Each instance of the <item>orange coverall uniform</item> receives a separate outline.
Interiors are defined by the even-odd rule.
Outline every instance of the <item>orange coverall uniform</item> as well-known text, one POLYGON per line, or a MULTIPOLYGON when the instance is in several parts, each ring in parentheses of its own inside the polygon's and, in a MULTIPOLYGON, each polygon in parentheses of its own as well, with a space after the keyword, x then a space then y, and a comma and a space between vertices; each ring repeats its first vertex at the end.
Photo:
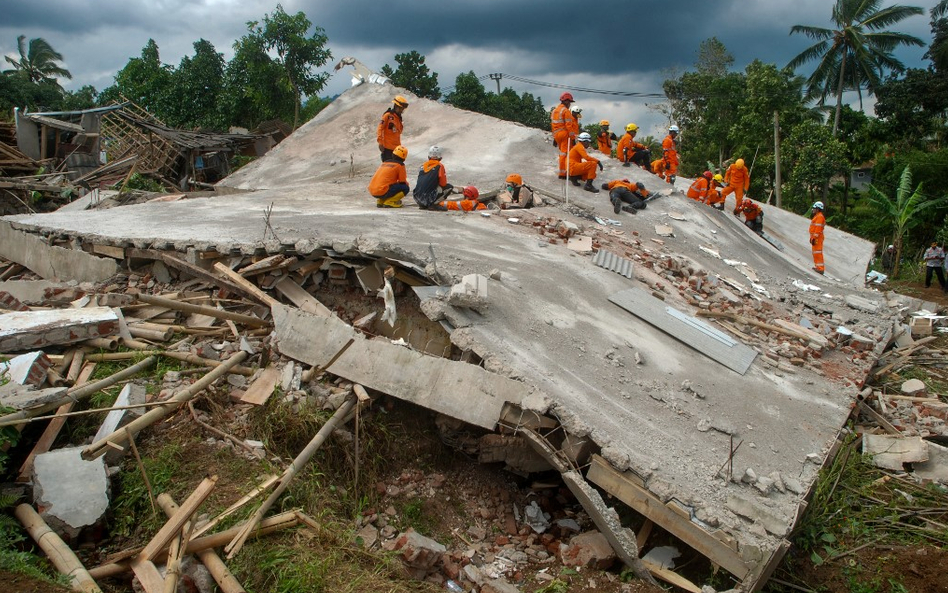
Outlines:
POLYGON ((605 130, 607 131, 600 131, 597 136, 598 147, 599 151, 611 157, 612 151, 612 140, 614 135, 611 131, 605 130))
POLYGON ((630 162, 636 150, 648 150, 646 146, 633 140, 635 135, 627 132, 620 139, 617 146, 617 157, 620 162, 630 162))
POLYGON ((722 193, 722 197, 726 200, 727 196, 734 192, 736 199, 736 204, 734 212, 738 212, 744 196, 744 192, 749 188, 749 172, 746 166, 737 167, 732 163, 726 170, 724 178, 726 185, 722 193))
POLYGON ((665 161, 665 165, 666 181, 671 182, 671 177, 676 176, 679 164, 679 159, 674 139, 669 133, 663 140, 662 144, 663 152, 663 157, 665 161))
POLYGON ((569 150, 568 156, 569 160, 569 172, 570 176, 578 176, 585 180, 595 180, 599 160, 590 156, 582 143, 578 143, 569 150))
POLYGON ((755 232, 759 233, 762 232, 763 218, 763 211, 758 205, 752 202, 750 205, 742 206, 740 210, 745 215, 745 225, 755 232))
POLYGON ((403 163, 398 161, 388 161, 381 164, 372 178, 368 187, 370 194, 379 200, 391 198, 400 193, 407 194, 409 187, 407 183, 407 174, 406 169, 403 163))
POLYGON ((377 129, 377 140, 382 156, 383 162, 390 159, 392 150, 401 144, 401 134, 403 130, 403 124, 402 117, 391 108, 388 108, 383 114, 377 129))
POLYGON ((486 210, 488 209, 486 205, 475 200, 471 200, 465 199, 466 200, 443 201, 438 203, 438 206, 443 206, 446 210, 455 211, 463 211, 486 210))
POLYGON ((573 129, 578 130, 578 121, 565 104, 561 103, 554 108, 551 117, 551 130, 553 133, 553 138, 559 150, 558 165, 558 175, 561 179, 566 177, 566 164, 568 151, 575 143, 575 138, 576 132, 572 131, 573 129))
POLYGON ((814 269, 820 273, 825 271, 823 252, 824 233, 825 225, 825 217, 822 211, 818 211, 814 214, 809 227, 810 241, 812 248, 812 252, 814 263, 814 269))
POLYGON ((719 209, 723 210, 723 206, 725 199, 721 196, 721 192, 718 189, 717 182, 712 181, 708 191, 706 201, 705 203, 713 207, 717 207, 717 203, 722 205, 719 209))
POLYGON ((665 178, 665 162, 663 158, 659 158, 651 162, 651 169, 653 173, 659 177, 664 180, 665 178))
POLYGON ((703 203, 706 202, 709 186, 709 181, 704 177, 698 177, 691 185, 687 191, 687 197, 703 203))

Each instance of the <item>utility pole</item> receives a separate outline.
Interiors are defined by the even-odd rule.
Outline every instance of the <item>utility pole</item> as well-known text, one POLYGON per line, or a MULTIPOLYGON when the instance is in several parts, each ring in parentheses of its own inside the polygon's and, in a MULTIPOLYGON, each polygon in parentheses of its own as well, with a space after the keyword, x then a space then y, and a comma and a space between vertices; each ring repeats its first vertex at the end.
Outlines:
POLYGON ((492 73, 488 75, 492 80, 496 81, 497 89, 498 96, 501 92, 500 82, 503 76, 502 73, 492 73))
POLYGON ((776 200, 775 204, 778 208, 782 208, 782 191, 781 160, 780 145, 779 122, 779 113, 776 109, 774 112, 774 131, 775 161, 775 194, 776 200))

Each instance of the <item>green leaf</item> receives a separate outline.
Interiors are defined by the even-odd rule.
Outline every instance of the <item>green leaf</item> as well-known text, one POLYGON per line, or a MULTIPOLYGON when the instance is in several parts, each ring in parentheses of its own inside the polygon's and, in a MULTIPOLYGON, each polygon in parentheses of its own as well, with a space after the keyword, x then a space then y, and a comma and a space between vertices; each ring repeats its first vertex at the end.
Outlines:
POLYGON ((824 562, 823 558, 816 552, 812 552, 810 557, 811 561, 815 566, 819 566, 823 564, 824 562))
POLYGON ((833 543, 837 542, 837 539, 833 534, 829 533, 823 533, 820 539, 825 542, 829 543, 833 543))

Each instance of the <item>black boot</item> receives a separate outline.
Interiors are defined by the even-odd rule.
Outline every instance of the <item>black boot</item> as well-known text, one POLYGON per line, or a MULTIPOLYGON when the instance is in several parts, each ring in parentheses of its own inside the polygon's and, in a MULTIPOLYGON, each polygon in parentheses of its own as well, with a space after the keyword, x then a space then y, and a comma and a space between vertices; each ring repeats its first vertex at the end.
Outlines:
POLYGON ((581 177, 579 176, 570 176, 569 179, 572 184, 572 185, 577 186, 577 187, 581 185, 580 181, 581 177))
MULTIPOLYGON (((584 190, 594 193, 598 193, 601 191, 593 185, 592 180, 587 180, 584 186, 583 187, 584 190)), ((578 183, 575 185, 579 185, 578 183)))
POLYGON ((610 200, 614 208, 614 213, 619 214, 622 208, 622 202, 618 198, 614 196, 610 196, 610 200))
POLYGON ((631 165, 632 164, 628 161, 627 161, 622 164, 623 167, 630 167, 631 165))
POLYGON ((622 211, 632 214, 637 214, 637 209, 636 209, 630 205, 623 205, 621 208, 622 211))

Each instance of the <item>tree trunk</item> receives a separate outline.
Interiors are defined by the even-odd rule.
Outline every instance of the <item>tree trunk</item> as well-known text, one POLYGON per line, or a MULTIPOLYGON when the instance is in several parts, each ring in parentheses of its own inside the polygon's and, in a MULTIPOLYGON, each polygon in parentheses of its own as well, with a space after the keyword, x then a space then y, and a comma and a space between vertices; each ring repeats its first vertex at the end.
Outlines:
POLYGON ((774 188, 776 199, 776 207, 782 208, 782 191, 781 186, 782 182, 781 167, 780 139, 779 128, 779 113, 776 109, 774 112, 774 139, 775 151, 774 155, 775 159, 775 184, 774 188))
POLYGON ((834 121, 833 134, 833 138, 837 137, 841 111, 842 97, 844 86, 844 79, 846 60, 847 55, 844 51, 840 66, 840 73, 837 91, 837 102, 834 121))
POLYGON ((844 175, 844 192, 841 205, 841 212, 844 218, 844 220, 847 213, 848 203, 848 197, 850 188, 851 180, 850 175, 844 175))

